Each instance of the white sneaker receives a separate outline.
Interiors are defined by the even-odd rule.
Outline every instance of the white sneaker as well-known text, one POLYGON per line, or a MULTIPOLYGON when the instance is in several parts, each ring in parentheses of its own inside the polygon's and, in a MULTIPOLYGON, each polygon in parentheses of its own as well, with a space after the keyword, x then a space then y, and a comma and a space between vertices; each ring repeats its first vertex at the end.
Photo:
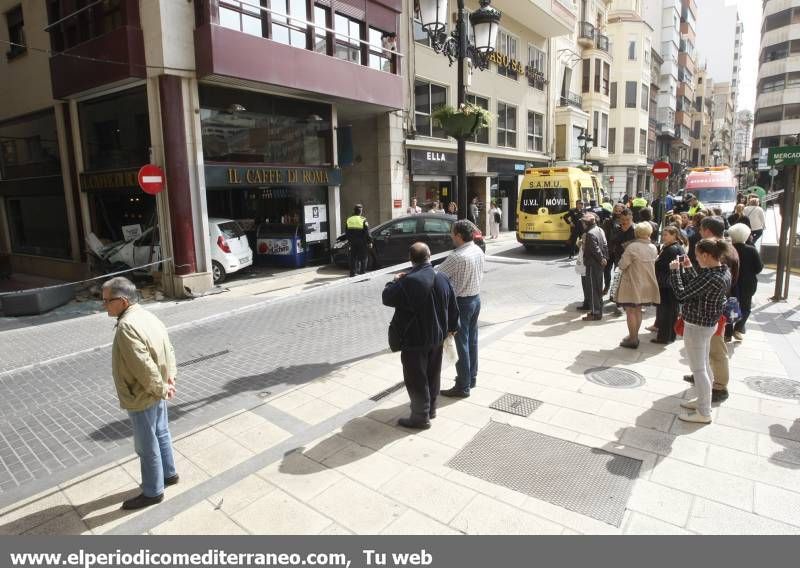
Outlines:
POLYGON ((735 331, 733 334, 733 336, 736 340, 741 341, 745 338, 744 337, 743 333, 739 331, 735 331))
POLYGON ((694 400, 685 401, 680 403, 680 407, 691 410, 696 410, 698 401, 697 399, 692 399, 694 400))
POLYGON ((704 416, 697 412, 691 412, 687 413, 681 414, 677 418, 685 422, 705 424, 709 424, 713 421, 710 416, 704 416))

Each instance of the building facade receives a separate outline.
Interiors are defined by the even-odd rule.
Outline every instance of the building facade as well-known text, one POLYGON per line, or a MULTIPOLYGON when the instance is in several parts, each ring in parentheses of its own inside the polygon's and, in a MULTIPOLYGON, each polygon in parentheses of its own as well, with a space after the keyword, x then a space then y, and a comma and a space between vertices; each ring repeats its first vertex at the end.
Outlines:
POLYGON ((198 0, 192 3, 169 0, 122 0, 89 4, 78 2, 5 1, 8 38, 24 38, 30 45, 51 50, 51 57, 23 50, 8 57, 0 69, 0 86, 36 82, 36 96, 5 93, 0 127, 6 163, 0 190, 0 252, 11 253, 14 270, 67 278, 87 273, 85 243, 91 233, 103 242, 123 240, 127 227, 138 226, 170 261, 163 264, 163 283, 168 292, 200 291, 212 285, 208 217, 236 218, 252 239, 259 224, 271 223, 297 232, 311 260, 326 261, 346 213, 359 200, 374 217, 391 217, 394 200, 403 198, 403 62, 394 42, 401 29, 401 0, 334 0, 305 3, 198 0), (167 190, 153 197, 137 188, 136 173, 147 162, 165 168, 167 190), (66 219, 41 219, 41 209, 52 204, 66 219), (47 174, 48 181, 29 188, 30 171, 47 174), (72 270, 55 270, 66 263, 72 270))
POLYGON ((762 149, 784 145, 787 137, 795 137, 800 131, 800 38, 800 28, 800 5, 800 0, 765 0, 764 7, 760 49, 759 66, 752 146, 754 156, 760 156, 762 149))
POLYGON ((732 86, 730 82, 714 83, 713 96, 714 103, 713 122, 712 152, 717 148, 720 153, 718 164, 734 166, 734 139, 735 113, 732 86))
POLYGON ((696 78, 695 99, 693 113, 692 144, 690 162, 691 166, 702 166, 711 164, 712 140, 714 133, 714 81, 707 69, 703 68, 698 71, 696 78))

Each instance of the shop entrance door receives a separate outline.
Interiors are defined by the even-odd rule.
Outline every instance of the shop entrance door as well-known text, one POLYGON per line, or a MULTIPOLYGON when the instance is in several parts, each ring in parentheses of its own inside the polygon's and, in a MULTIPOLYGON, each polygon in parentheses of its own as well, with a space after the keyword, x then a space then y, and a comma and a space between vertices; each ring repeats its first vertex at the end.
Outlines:
POLYGON ((500 177, 497 182, 498 186, 498 191, 499 197, 498 204, 502 203, 502 198, 508 198, 508 226, 509 230, 515 230, 517 217, 517 210, 518 188, 517 179, 514 175, 513 177, 500 177))

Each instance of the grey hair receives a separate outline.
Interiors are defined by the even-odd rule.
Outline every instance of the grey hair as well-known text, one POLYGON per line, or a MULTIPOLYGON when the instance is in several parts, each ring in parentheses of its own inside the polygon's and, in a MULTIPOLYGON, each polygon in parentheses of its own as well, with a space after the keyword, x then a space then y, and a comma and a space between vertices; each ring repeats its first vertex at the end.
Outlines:
POLYGON ((728 233, 730 237, 733 244, 741 244, 746 242, 750 236, 751 232, 751 228, 746 225, 742 223, 738 223, 733 225, 729 228, 728 233))
POLYGON ((130 304, 136 304, 139 300, 139 294, 134 283, 125 277, 120 276, 111 279, 105 282, 102 286, 103 290, 108 289, 113 297, 126 298, 130 304))

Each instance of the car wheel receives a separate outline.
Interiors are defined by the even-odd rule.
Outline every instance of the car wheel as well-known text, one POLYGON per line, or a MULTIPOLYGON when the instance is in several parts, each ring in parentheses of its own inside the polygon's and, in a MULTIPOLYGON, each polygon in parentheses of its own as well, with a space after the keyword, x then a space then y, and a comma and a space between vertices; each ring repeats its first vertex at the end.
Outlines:
POLYGON ((212 271, 213 281, 215 285, 224 281, 226 277, 226 273, 223 267, 220 263, 216 261, 212 261, 212 271))

